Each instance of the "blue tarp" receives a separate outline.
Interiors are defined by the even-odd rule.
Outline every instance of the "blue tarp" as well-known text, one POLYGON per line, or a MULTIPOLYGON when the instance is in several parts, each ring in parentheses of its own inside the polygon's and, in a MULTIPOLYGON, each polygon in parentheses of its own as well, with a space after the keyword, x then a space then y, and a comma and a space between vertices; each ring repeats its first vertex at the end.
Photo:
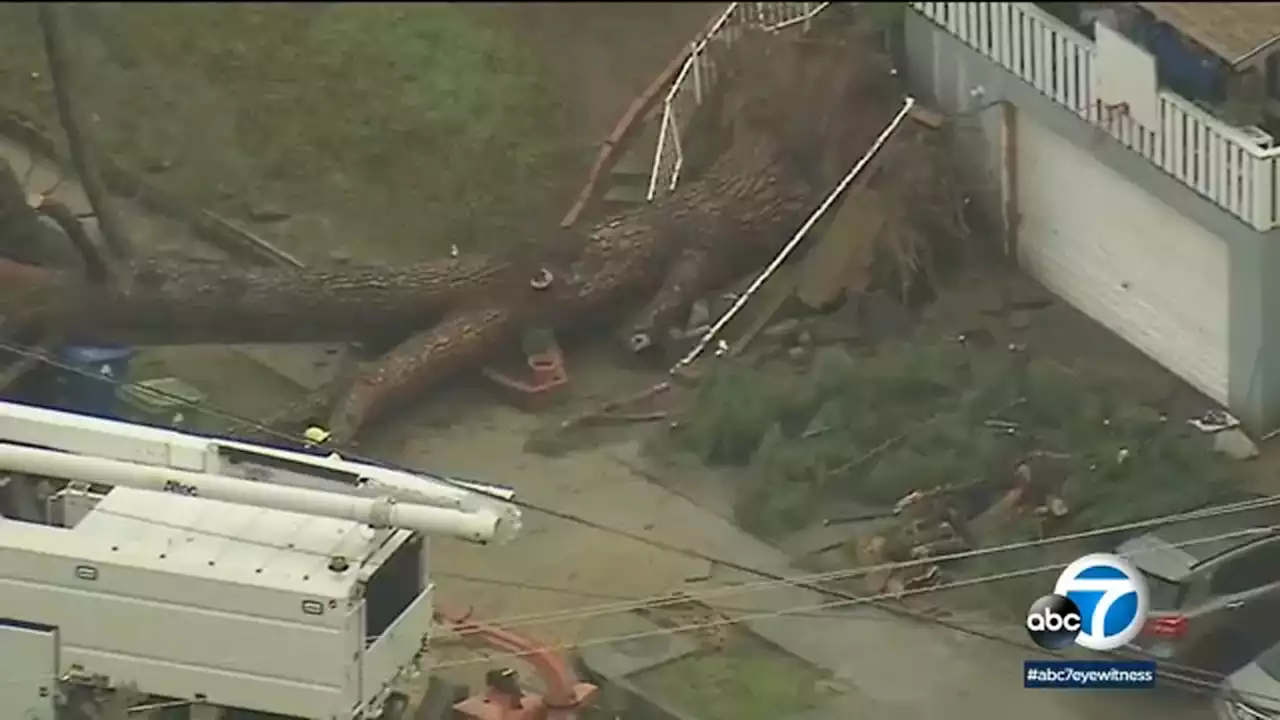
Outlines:
POLYGON ((1188 45, 1176 30, 1164 23, 1151 23, 1141 27, 1138 31, 1146 48, 1155 56, 1160 85, 1191 100, 1204 103, 1215 104, 1225 101, 1224 75, 1227 71, 1221 61, 1205 52, 1198 52, 1188 45))
POLYGON ((126 380, 131 362, 135 354, 134 349, 122 347, 104 347, 72 346, 61 349, 58 355, 58 362, 67 368, 51 368, 53 376, 44 391, 48 396, 35 401, 57 408, 103 417, 116 417, 118 413, 117 386, 126 380))

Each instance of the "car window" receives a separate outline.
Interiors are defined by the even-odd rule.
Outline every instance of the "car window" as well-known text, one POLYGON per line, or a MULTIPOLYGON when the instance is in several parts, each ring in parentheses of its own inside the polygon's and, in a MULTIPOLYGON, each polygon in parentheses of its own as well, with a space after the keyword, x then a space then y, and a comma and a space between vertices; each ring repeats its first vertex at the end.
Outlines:
POLYGON ((1142 572, 1148 588, 1149 602, 1150 608, 1154 610, 1173 610, 1180 607, 1183 597, 1184 586, 1146 572, 1142 572))
POLYGON ((1280 581, 1280 543, 1272 541, 1259 545, 1226 560, 1213 571, 1210 588, 1214 595, 1224 595, 1235 594, 1280 581))
POLYGON ((1280 679, 1280 644, 1261 654, 1255 662, 1268 675, 1274 679, 1280 679))

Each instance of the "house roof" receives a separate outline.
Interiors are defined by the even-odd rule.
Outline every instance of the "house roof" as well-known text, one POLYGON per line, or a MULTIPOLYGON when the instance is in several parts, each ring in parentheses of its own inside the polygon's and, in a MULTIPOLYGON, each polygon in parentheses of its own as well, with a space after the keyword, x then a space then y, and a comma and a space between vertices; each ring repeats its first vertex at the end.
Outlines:
POLYGON ((1238 67, 1252 60, 1259 59, 1280 47, 1280 3, 1264 2, 1249 3, 1237 2, 1194 3, 1189 2, 1141 2, 1136 3, 1189 38, 1197 42, 1232 66, 1238 67))

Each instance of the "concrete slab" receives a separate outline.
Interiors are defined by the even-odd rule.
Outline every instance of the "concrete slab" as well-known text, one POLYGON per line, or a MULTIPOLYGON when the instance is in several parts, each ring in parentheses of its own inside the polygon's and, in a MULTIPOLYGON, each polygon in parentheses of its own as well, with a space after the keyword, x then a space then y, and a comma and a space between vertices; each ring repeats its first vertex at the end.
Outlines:
POLYGON ((606 645, 597 645, 583 648, 581 655, 584 663, 593 670, 611 679, 621 679, 630 677, 649 669, 665 664, 699 651, 699 645, 682 634, 662 634, 659 626, 632 614, 629 618, 619 618, 620 623, 610 631, 631 634, 621 630, 624 625, 632 626, 631 633, 655 633, 651 636, 636 638, 606 645))
POLYGON ((316 390, 330 384, 336 377, 349 351, 349 346, 342 344, 274 344, 270 345, 241 345, 231 346, 234 350, 272 370, 305 390, 316 390))

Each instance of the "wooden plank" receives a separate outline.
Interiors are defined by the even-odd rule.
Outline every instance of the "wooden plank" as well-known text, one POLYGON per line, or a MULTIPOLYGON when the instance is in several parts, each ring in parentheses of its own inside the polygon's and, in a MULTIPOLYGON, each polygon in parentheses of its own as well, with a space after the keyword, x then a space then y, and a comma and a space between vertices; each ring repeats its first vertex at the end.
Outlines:
POLYGON ((760 288, 741 313, 730 322, 721 335, 730 346, 729 356, 738 356, 770 322, 786 301, 794 295, 797 280, 799 263, 789 262, 780 267, 760 288))
POLYGON ((946 116, 938 111, 927 108, 917 103, 911 110, 909 114, 911 118, 920 124, 933 129, 939 129, 946 121, 946 116))
POLYGON ((866 290, 877 239, 886 221, 878 193, 860 184, 852 188, 838 207, 832 220, 820 241, 815 243, 802 262, 799 274, 796 294, 807 307, 816 310, 828 308, 842 297, 847 289, 866 290))

